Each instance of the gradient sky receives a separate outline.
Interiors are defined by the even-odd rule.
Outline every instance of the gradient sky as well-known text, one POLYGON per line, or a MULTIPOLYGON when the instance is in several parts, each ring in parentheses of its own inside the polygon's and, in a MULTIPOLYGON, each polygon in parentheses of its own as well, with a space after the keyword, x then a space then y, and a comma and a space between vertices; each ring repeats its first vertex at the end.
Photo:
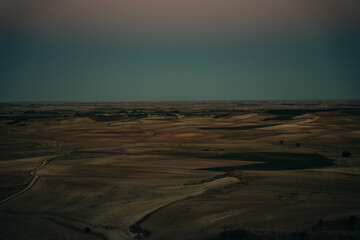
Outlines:
POLYGON ((0 101, 72 101, 219 100, 334 99, 360 99, 360 1, 356 0, 189 0, 61 0, 0 0, 0 101))

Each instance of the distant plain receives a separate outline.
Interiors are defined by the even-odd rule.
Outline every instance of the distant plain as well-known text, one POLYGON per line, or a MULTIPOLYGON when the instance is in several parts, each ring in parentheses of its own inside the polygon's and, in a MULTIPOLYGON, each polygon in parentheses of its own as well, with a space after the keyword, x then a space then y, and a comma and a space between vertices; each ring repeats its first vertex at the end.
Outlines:
POLYGON ((110 239, 198 239, 202 240, 243 239, 360 239, 360 101, 216 101, 210 102, 145 102, 101 103, 41 102, 0 104, 0 239, 110 239))

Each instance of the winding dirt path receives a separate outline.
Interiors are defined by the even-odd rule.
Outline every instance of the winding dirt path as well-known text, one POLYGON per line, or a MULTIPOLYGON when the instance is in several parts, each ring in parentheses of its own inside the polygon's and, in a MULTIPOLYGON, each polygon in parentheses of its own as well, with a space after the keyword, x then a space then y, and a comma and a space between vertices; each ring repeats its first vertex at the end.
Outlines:
POLYGON ((34 176, 33 177, 33 178, 26 187, 22 190, 10 196, 5 199, 0 201, 0 205, 1 205, 22 194, 31 189, 39 178, 38 171, 42 169, 44 167, 51 161, 59 157, 60 157, 64 156, 73 152, 74 151, 72 151, 64 154, 53 157, 48 158, 42 161, 41 164, 31 171, 30 170, 30 175, 34 176))
POLYGON ((232 173, 228 173, 226 174, 222 174, 208 179, 198 183, 190 184, 186 184, 189 185, 200 185, 224 179, 231 179, 231 181, 228 181, 220 185, 214 186, 209 186, 203 189, 200 189, 186 196, 175 199, 149 212, 129 227, 128 232, 129 236, 134 239, 144 239, 148 237, 151 233, 151 231, 147 229, 143 228, 141 224, 147 220, 154 214, 160 210, 164 208, 177 203, 181 201, 193 198, 201 195, 208 191, 208 190, 222 186, 225 186, 232 183, 241 181, 244 180, 237 175, 237 174, 232 173))

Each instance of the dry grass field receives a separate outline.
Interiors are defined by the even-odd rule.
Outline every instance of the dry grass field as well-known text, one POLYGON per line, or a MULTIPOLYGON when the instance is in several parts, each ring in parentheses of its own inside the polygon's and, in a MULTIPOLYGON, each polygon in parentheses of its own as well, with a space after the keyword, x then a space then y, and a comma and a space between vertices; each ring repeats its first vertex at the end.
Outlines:
POLYGON ((287 101, 243 101, 239 102, 142 102, 120 103, 44 103, 0 104, 0 239, 8 240, 27 239, 85 239, 117 240, 122 239, 192 239, 196 240, 261 239, 360 239, 360 101, 287 101))

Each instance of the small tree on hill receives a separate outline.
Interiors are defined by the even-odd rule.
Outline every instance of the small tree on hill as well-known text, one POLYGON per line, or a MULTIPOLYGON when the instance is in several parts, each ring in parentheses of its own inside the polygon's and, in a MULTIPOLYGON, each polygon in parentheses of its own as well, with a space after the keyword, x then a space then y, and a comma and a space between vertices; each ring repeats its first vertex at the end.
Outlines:
POLYGON ((343 157, 349 157, 353 154, 351 152, 347 151, 343 151, 342 154, 343 157))

